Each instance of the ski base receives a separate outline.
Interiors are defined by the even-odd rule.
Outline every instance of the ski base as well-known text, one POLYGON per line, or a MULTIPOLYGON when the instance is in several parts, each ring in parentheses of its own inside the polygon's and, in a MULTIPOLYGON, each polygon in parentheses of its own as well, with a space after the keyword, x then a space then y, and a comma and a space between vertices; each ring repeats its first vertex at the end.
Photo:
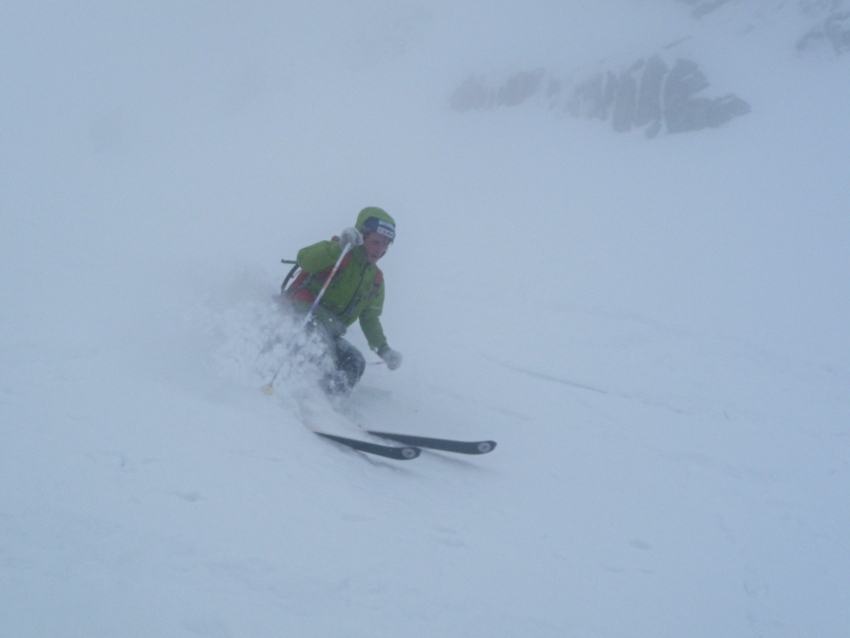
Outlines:
POLYGON ((419 448, 425 448, 456 453, 477 455, 491 452, 496 446, 496 442, 488 440, 484 441, 474 441, 470 442, 401 434, 367 430, 367 433, 383 438, 419 448))
POLYGON ((404 447, 384 445, 318 432, 314 432, 318 435, 356 450, 396 460, 411 460, 417 458, 422 451, 416 447, 406 443, 404 447))

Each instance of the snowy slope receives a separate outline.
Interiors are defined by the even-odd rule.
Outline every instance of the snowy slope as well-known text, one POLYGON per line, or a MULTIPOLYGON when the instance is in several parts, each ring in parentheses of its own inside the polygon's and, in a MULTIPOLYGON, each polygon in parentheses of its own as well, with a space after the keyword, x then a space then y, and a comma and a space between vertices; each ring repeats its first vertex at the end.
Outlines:
POLYGON ((822 50, 801 54, 793 45, 815 20, 792 4, 730 2, 696 22, 687 3, 659 1, 517 7, 476 3, 322 3, 307 10, 180 3, 179 7, 5 5, 0 15, 0 418, 0 636, 26 636, 257 636, 844 636, 850 623, 850 448, 850 302, 846 168, 849 57, 822 50), (271 299, 287 270, 278 260, 347 227, 363 205, 382 205, 398 220, 399 238, 381 263, 387 278, 386 333, 406 361, 396 373, 372 365, 343 411, 369 428, 500 442, 493 454, 475 458, 429 453, 404 464, 365 457, 317 439, 298 420, 305 405, 338 427, 340 417, 316 395, 309 377, 280 380, 271 399, 258 391, 279 361, 262 347, 287 326, 271 299), (449 108, 450 91, 471 72, 507 73, 539 65, 573 69, 605 58, 624 62, 689 33, 690 50, 717 85, 745 96, 753 111, 720 128, 650 140, 527 105, 460 115, 449 108))

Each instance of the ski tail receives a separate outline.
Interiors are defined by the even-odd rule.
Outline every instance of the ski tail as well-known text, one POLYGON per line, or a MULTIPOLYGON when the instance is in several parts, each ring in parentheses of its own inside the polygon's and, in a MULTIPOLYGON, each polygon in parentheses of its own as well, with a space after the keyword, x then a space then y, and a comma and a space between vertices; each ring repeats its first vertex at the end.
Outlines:
POLYGON ((491 440, 477 441, 460 441, 449 439, 436 438, 368 430, 368 433, 381 438, 412 446, 450 452, 477 455, 491 452, 497 446, 496 442, 491 440))
POLYGON ((420 455, 421 451, 418 447, 407 444, 403 446, 397 446, 383 445, 361 440, 324 433, 314 430, 315 434, 322 437, 351 448, 355 450, 396 460, 411 460, 416 458, 420 455))

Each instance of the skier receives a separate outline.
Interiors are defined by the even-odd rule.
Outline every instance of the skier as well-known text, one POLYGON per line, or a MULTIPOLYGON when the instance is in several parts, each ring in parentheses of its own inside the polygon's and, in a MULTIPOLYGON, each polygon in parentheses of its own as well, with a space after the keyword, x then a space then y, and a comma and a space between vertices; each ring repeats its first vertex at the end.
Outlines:
POLYGON ((302 271, 285 293, 296 312, 307 313, 345 247, 351 245, 351 249, 345 257, 315 311, 311 323, 314 330, 325 344, 330 365, 321 383, 325 391, 333 395, 347 396, 362 376, 366 363, 362 353, 343 337, 348 327, 358 319, 370 348, 382 358, 391 371, 401 366, 402 354, 388 346, 380 320, 385 292, 382 272, 376 265, 395 238, 395 221, 382 208, 367 207, 360 212, 354 227, 346 228, 339 237, 303 248, 297 253, 297 263, 302 271))

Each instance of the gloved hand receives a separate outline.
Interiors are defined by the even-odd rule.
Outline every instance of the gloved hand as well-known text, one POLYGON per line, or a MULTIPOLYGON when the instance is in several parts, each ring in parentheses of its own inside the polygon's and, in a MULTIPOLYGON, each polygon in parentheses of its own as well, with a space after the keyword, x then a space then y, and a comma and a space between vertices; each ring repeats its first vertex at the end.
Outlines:
POLYGON ((389 370, 395 370, 401 365, 403 357, 401 353, 392 349, 386 344, 379 349, 377 353, 385 362, 389 370))
POLYGON ((350 244, 353 246, 358 246, 362 245, 364 240, 362 235, 355 227, 349 227, 342 232, 339 241, 340 247, 344 249, 346 245, 350 244))

